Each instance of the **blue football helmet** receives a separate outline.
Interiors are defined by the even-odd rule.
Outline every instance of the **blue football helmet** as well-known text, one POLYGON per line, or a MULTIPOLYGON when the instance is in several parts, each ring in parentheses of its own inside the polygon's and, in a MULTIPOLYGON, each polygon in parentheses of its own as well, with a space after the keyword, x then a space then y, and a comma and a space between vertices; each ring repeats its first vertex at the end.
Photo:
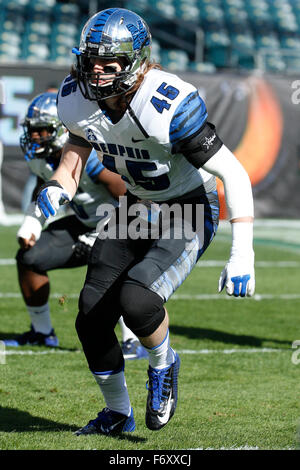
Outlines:
POLYGON ((24 131, 23 135, 20 138, 20 146, 25 155, 25 159, 30 160, 34 158, 45 158, 49 157, 54 153, 61 150, 68 137, 66 130, 62 123, 59 119, 57 114, 56 97, 56 93, 50 92, 45 92, 35 97, 29 105, 24 119, 22 123, 24 131), (40 137, 38 142, 32 138, 32 134, 35 130, 39 131, 46 128, 48 135, 44 137, 40 137))
POLYGON ((138 76, 145 68, 150 59, 151 49, 151 35, 148 27, 144 20, 137 14, 126 9, 118 8, 111 8, 99 12, 89 19, 82 30, 79 48, 73 48, 72 52, 76 54, 77 58, 77 64, 76 69, 80 88, 84 98, 94 101, 98 101, 123 94, 134 86, 138 76), (118 60, 122 65, 122 71, 114 74, 114 78, 112 80, 112 72, 108 70, 101 74, 92 72, 93 66, 91 62, 91 58, 96 58, 118 60), (98 83, 101 75, 101 84, 98 83))

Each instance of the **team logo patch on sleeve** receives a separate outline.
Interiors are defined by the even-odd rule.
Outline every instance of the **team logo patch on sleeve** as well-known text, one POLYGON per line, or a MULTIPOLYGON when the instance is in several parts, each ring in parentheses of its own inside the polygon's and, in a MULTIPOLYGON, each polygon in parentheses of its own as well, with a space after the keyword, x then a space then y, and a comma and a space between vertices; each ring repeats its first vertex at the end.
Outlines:
POLYGON ((217 137, 215 133, 209 137, 204 137, 204 139, 200 140, 200 143, 202 148, 204 152, 207 152, 214 144, 214 142, 216 138, 217 137))

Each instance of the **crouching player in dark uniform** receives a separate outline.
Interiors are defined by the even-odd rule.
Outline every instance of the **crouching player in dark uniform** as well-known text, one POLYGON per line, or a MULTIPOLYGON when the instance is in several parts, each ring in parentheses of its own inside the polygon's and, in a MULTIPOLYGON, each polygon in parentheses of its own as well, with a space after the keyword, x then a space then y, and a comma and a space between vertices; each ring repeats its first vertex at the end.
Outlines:
MULTIPOLYGON (((54 269, 72 268, 86 265, 92 247, 97 237, 96 227, 101 218, 95 214, 100 204, 107 203, 117 206, 119 196, 125 193, 125 186, 120 176, 106 170, 93 150, 89 157, 75 196, 71 204, 72 208, 67 215, 63 212, 42 231, 46 217, 36 217, 34 213, 34 202, 29 206, 27 213, 17 235, 20 246, 17 256, 18 277, 21 291, 30 317, 31 329, 12 340, 5 340, 6 346, 41 345, 57 347, 59 342, 52 325, 48 300, 50 288, 47 272, 54 269)), ((35 97, 29 105, 23 124, 24 132, 20 140, 22 149, 31 172, 39 178, 33 194, 33 199, 40 185, 50 178, 59 164, 63 146, 69 136, 57 115, 56 93, 47 92, 35 97)), ((122 347, 125 358, 135 359, 148 356, 136 337, 126 326, 121 317, 122 347)))

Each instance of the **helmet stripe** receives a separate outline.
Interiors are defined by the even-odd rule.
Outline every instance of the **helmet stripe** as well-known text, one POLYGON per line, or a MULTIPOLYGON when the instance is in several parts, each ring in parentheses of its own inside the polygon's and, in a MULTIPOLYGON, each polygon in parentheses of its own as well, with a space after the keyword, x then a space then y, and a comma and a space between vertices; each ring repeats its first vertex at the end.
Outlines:
POLYGON ((139 20, 138 23, 138 30, 134 24, 129 24, 126 26, 127 28, 130 32, 132 36, 133 40, 133 48, 134 50, 139 49, 144 45, 149 45, 150 43, 150 38, 147 39, 148 33, 141 20, 139 20))
POLYGON ((39 99, 40 99, 41 95, 38 95, 32 102, 29 107, 28 109, 27 116, 25 117, 30 118, 32 118, 34 113, 34 109, 36 104, 39 99))
POLYGON ((99 43, 101 41, 103 29, 106 23, 109 18, 114 12, 118 10, 118 8, 112 8, 106 10, 101 14, 97 20, 97 21, 90 30, 89 42, 95 43, 99 43))

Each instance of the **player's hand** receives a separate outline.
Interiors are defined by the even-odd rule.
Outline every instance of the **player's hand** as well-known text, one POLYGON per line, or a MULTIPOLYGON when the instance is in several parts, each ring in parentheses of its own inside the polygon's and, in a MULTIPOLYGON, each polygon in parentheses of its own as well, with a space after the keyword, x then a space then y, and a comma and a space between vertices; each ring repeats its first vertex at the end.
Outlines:
POLYGON ((30 238, 26 238, 18 237, 18 242, 22 250, 27 250, 31 248, 35 245, 36 241, 35 235, 33 234, 31 234, 30 238))
POLYGON ((255 284, 254 261, 254 253, 250 253, 248 257, 231 257, 222 272, 219 281, 219 292, 221 292, 225 286, 227 295, 233 295, 237 297, 253 296, 255 291, 255 284))
POLYGON ((87 261, 89 255, 91 251, 96 239, 98 235, 98 232, 92 231, 94 232, 89 232, 81 235, 79 236, 77 241, 73 246, 74 253, 77 258, 85 259, 87 261))
POLYGON ((34 203, 31 203, 27 210, 27 214, 25 216, 22 224, 19 229, 17 233, 17 239, 19 244, 22 249, 26 250, 32 248, 39 239, 41 235, 42 229, 42 222, 34 216, 30 215, 35 207, 34 203))
POLYGON ((68 203, 71 199, 70 195, 56 180, 51 180, 41 186, 37 195, 35 215, 40 218, 41 212, 45 218, 56 215, 59 206, 68 203))

